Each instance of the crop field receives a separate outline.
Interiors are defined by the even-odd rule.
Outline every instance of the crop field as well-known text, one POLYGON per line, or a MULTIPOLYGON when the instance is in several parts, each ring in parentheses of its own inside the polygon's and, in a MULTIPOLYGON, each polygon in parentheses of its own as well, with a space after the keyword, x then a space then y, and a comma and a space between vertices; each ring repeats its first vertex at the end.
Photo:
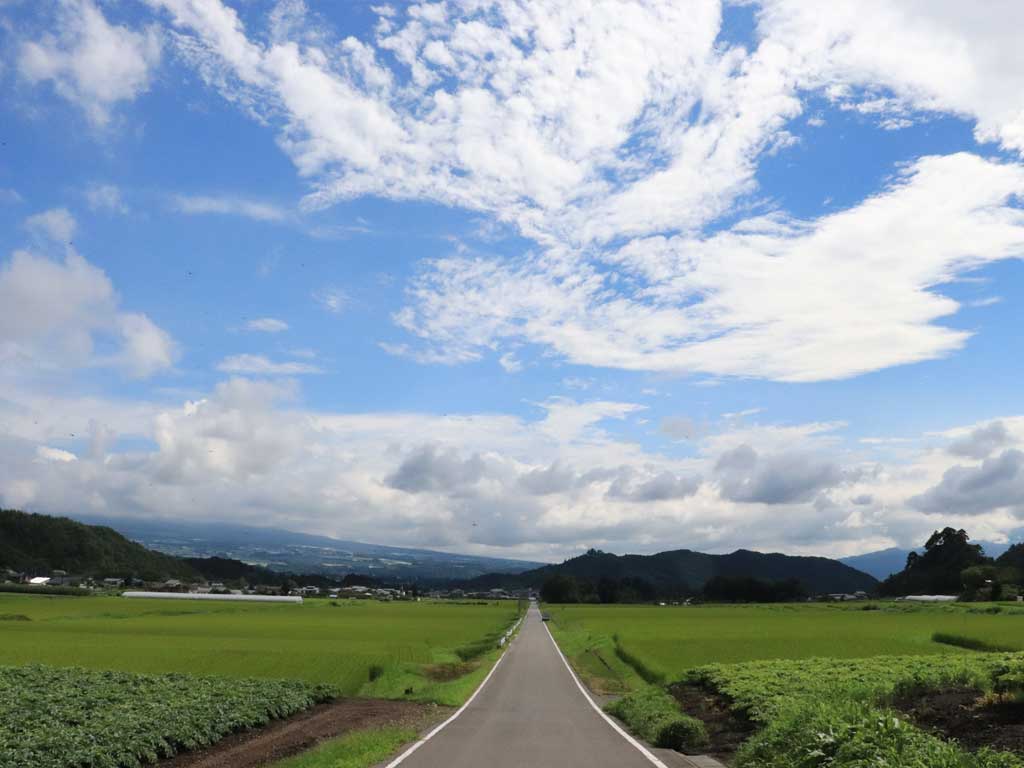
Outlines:
POLYGON ((716 717, 708 717, 707 701, 720 700, 746 732, 729 764, 737 768, 862 768, 869 765, 917 768, 1024 768, 1019 739, 1010 746, 1017 754, 988 747, 981 737, 968 749, 914 724, 901 705, 952 690, 966 691, 978 732, 987 713, 1013 711, 1011 721, 1020 722, 1020 707, 1024 707, 1024 653, 980 652, 963 647, 1024 649, 1024 611, 1014 605, 953 605, 933 606, 881 603, 866 611, 863 605, 681 606, 550 606, 553 629, 560 644, 592 688, 626 695, 608 708, 634 730, 659 745, 695 751, 715 750, 716 717))
POLYGON ((975 653, 959 656, 887 656, 850 660, 825 659, 753 662, 702 667, 690 672, 685 680, 726 695, 735 709, 762 727, 741 747, 734 760, 737 768, 788 768, 795 766, 829 766, 844 768, 869 765, 918 766, 930 768, 1024 768, 1024 760, 1019 755, 984 747, 973 753, 914 726, 891 702, 901 697, 915 697, 951 686, 967 686, 991 698, 1002 696, 1018 707, 1024 681, 1024 654, 975 653))
POLYGON ((207 745, 240 728, 260 726, 273 718, 286 717, 332 695, 329 688, 295 681, 235 680, 176 674, 148 675, 29 665, 21 667, 0 667, 0 764, 6 768, 64 768, 68 766, 90 766, 94 768, 120 768, 154 761, 183 749, 207 745))
POLYGON ((182 673, 240 678, 290 679, 331 686, 342 694, 413 698, 457 704, 481 672, 465 662, 487 655, 502 632, 516 619, 518 608, 514 602, 478 604, 308 600, 303 605, 178 602, 110 597, 78 598, 0 595, 0 665, 46 664, 143 673, 182 673), (428 674, 432 670, 450 669, 471 674, 428 674))
POLYGON ((715 606, 550 605, 556 628, 581 643, 587 634, 595 639, 617 637, 619 648, 640 660, 655 676, 667 680, 679 679, 686 670, 699 665, 767 659, 783 659, 817 657, 857 658, 879 655, 911 655, 965 652, 960 648, 932 641, 935 632, 975 638, 999 647, 1024 650, 1024 610, 1016 606, 951 605, 933 606, 887 603, 877 603, 878 610, 864 610, 864 603, 715 606))

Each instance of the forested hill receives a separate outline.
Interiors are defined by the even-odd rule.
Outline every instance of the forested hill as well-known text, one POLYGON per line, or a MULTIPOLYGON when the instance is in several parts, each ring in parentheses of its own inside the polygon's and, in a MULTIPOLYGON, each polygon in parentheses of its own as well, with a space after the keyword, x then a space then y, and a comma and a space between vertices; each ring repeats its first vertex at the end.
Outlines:
POLYGON ((470 584, 477 587, 498 586, 539 587, 552 576, 570 576, 582 583, 597 585, 603 580, 621 582, 636 581, 650 583, 660 594, 697 592, 714 579, 754 579, 764 582, 797 581, 808 594, 865 591, 872 591, 879 584, 874 577, 831 559, 820 557, 802 557, 740 550, 724 555, 707 554, 688 550, 669 551, 651 555, 616 555, 591 549, 585 554, 556 565, 549 565, 514 576, 493 574, 473 580, 470 584))
POLYGON ((150 550, 126 538, 109 527, 82 524, 67 518, 25 513, 15 510, 0 510, 0 567, 22 572, 46 574, 55 569, 61 569, 76 575, 100 577, 117 576, 135 576, 149 580, 165 578, 191 578, 200 576, 198 571, 182 559, 150 550))

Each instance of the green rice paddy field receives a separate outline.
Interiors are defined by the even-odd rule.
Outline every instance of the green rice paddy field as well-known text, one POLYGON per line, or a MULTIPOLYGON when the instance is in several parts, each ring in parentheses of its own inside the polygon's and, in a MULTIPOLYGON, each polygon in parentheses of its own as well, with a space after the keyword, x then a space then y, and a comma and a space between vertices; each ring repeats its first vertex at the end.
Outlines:
POLYGON ((1015 604, 926 605, 884 602, 879 603, 724 606, 548 606, 552 631, 581 676, 597 691, 620 695, 607 708, 632 730, 655 745, 693 752, 716 751, 734 768, 1024 768, 1024 638, 1024 608, 1015 604), (961 696, 963 703, 942 710, 942 718, 921 726, 906 709, 932 697, 961 696), (715 711, 729 711, 744 735, 730 742, 715 711))
MULTIPOLYGON (((522 607, 511 601, 486 603, 398 602, 308 600, 301 605, 0 594, 0 766, 16 768, 133 768, 179 752, 212 744, 227 734, 287 716, 338 695, 398 698, 452 705, 461 704, 497 659, 497 640, 517 618, 522 607)), ((290 762, 305 766, 361 766, 373 763, 416 734, 407 725, 350 733, 290 762)))
POLYGON ((344 695, 402 696, 410 686, 415 694, 405 697, 457 702, 470 680, 435 684, 421 674, 423 666, 456 663, 469 656, 480 656, 494 648, 498 637, 515 619, 519 610, 515 602, 463 605, 451 603, 307 600, 303 605, 152 600, 111 597, 58 597, 0 595, 0 666, 34 663, 147 673, 173 672, 241 678, 291 679, 332 686, 344 695))
POLYGON ((706 664, 756 660, 819 657, 855 658, 882 655, 913 655, 966 652, 960 648, 932 641, 935 632, 972 637, 1003 648, 1024 650, 1024 610, 1015 604, 1000 606, 969 604, 932 606, 895 603, 872 604, 878 610, 864 610, 864 603, 713 606, 575 605, 547 607, 564 642, 581 647, 590 639, 617 637, 621 647, 666 680, 678 679, 690 668, 706 664))

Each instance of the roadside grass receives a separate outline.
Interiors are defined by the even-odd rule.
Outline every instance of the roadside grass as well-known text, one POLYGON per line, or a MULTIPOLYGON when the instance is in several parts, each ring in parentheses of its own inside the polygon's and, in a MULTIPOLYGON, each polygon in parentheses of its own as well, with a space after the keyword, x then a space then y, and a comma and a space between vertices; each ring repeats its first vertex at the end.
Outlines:
POLYGON ((675 699, 662 688, 652 685, 648 685, 617 700, 606 706, 605 710, 619 718, 636 734, 655 746, 679 750, 693 751, 705 746, 709 741, 703 722, 680 711, 675 699))
POLYGON ((624 650, 618 641, 618 636, 595 634, 578 622, 566 622, 563 614, 555 613, 548 625, 574 670, 588 688, 597 695, 616 697, 604 706, 605 711, 623 721, 629 730, 654 746, 693 751, 707 743, 707 736, 702 722, 681 712, 673 697, 666 693, 661 680, 652 676, 639 660, 624 650))
MULTIPOLYGON (((29 619, 4 622, 0 664, 42 663, 145 673, 179 672, 237 678, 293 679, 330 684, 343 695, 380 696, 451 704, 471 688, 473 672, 466 680, 432 681, 424 673, 425 667, 460 661, 459 649, 494 649, 496 640, 518 615, 518 605, 510 601, 463 605, 440 602, 404 602, 346 601, 308 600, 302 605, 217 603, 171 604, 167 601, 105 597, 80 598, 0 594, 0 615, 15 615, 29 619)), ((482 667, 490 657, 486 654, 478 659, 482 667)))
POLYGON ((407 727, 387 727, 385 728, 354 731, 326 742, 302 754, 271 763, 267 768, 366 768, 381 762, 406 744, 416 739, 418 735, 415 729, 407 727))
POLYGON ((553 616, 548 626, 563 652, 580 678, 590 690, 600 695, 621 695, 644 687, 645 682, 635 669, 616 652, 617 643, 613 635, 592 631, 583 621, 577 620, 557 607, 545 606, 545 610, 553 616))
MULTIPOLYGON (((459 706, 469 697, 489 671, 500 655, 499 649, 494 649, 474 662, 470 671, 451 680, 433 681, 423 675, 423 665, 398 665, 387 668, 381 677, 363 686, 360 690, 360 695, 368 697, 394 699, 400 698, 420 702, 430 702, 450 706, 459 706)), ((445 658, 436 663, 445 663, 445 658)))

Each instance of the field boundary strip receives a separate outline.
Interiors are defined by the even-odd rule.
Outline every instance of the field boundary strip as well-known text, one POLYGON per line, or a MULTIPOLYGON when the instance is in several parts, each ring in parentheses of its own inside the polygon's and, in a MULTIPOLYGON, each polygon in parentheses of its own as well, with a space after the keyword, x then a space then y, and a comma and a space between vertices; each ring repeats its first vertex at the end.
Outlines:
POLYGON ((385 768, 395 768, 461 715, 471 704, 489 681, 506 656, 506 652, 503 652, 480 684, 462 706, 447 719, 414 743, 396 758, 385 766, 385 768))
POLYGON ((635 748, 650 762, 658 768, 669 768, 658 757, 651 752, 641 743, 627 732, 607 714, 601 708, 593 699, 568 662, 554 638, 548 626, 544 624, 543 626, 563 663, 582 694, 593 709, 620 735, 635 748))

